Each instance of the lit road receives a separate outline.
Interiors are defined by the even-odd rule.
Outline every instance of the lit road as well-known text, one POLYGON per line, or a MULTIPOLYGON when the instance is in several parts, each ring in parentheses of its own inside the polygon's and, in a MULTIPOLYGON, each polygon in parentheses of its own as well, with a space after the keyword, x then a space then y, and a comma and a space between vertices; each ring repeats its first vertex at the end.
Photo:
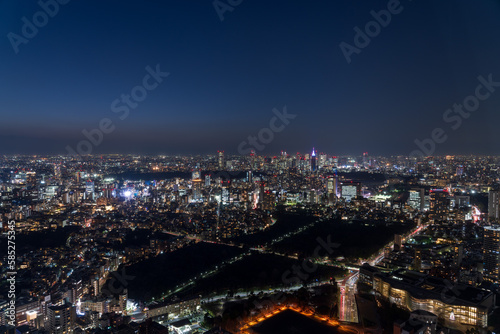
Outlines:
POLYGON ((356 283, 360 272, 354 272, 345 277, 339 284, 340 293, 339 296, 339 320, 348 322, 357 323, 358 321, 358 315, 355 296, 356 290, 356 283))
MULTIPOLYGON (((339 284, 340 293, 339 296, 339 320, 349 322, 358 322, 358 315, 355 297, 356 289, 356 284, 359 277, 359 271, 355 271, 346 276, 339 284)), ((365 260, 360 260, 360 264, 367 262, 371 265, 374 266, 381 262, 384 258, 384 248, 379 253, 365 260)), ((403 241, 421 232, 424 226, 419 226, 414 230, 403 238, 403 241)), ((392 246, 394 242, 390 242, 386 246, 392 246)))

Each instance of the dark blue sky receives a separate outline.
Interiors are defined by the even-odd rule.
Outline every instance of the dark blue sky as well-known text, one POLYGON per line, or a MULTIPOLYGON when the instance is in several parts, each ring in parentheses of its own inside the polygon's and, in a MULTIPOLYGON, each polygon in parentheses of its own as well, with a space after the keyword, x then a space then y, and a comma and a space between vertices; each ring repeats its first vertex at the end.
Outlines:
POLYGON ((8 37, 10 32, 22 36, 23 16, 33 23, 33 15, 42 9, 35 1, 0 0, 0 81, 0 109, 3 115, 0 127, 0 153, 67 153, 65 146, 75 147, 84 137, 82 130, 96 128, 103 117, 111 119, 115 127, 92 152, 211 153, 219 149, 236 153, 238 145, 250 135, 255 135, 271 121, 273 108, 282 109, 286 104, 288 112, 298 116, 263 149, 262 153, 308 151, 313 147, 330 154, 408 154, 417 148, 413 140, 428 138, 434 128, 444 128, 449 138, 435 148, 438 154, 478 153, 500 154, 500 88, 488 97, 456 131, 443 121, 444 111, 474 93, 480 74, 500 82, 500 2, 492 0, 401 1, 402 12, 392 15, 391 22, 347 63, 339 46, 342 41, 354 45, 354 26, 362 28, 373 19, 369 11, 386 9, 389 1, 320 0, 316 1, 245 0, 220 20, 211 0, 104 1, 90 0, 73 0, 59 8, 59 12, 25 44, 20 44, 16 53, 8 37), (146 66, 154 67, 171 74, 122 120, 109 108, 113 101, 142 83, 146 66))

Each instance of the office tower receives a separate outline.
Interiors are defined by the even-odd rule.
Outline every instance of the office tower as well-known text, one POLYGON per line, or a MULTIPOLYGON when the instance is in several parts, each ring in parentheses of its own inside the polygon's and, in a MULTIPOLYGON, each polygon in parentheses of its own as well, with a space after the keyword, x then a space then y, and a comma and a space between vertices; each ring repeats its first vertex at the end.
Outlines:
POLYGON ((220 170, 224 170, 226 166, 225 164, 225 160, 224 151, 218 151, 218 169, 220 170))
POLYGON ((462 176, 464 173, 464 167, 462 166, 458 166, 456 169, 456 176, 462 176))
POLYGON ((500 227, 496 226, 484 226, 483 252, 484 278, 487 280, 497 283, 500 282, 499 272, 500 262, 500 227))
POLYGON ((324 167, 326 165, 327 161, 327 155, 325 154, 320 154, 318 160, 318 169, 320 169, 324 167))
POLYGON ((211 183, 211 177, 208 173, 205 177, 205 185, 206 187, 210 187, 211 183))
POLYGON ((338 181, 336 177, 329 177, 327 180, 327 187, 328 203, 330 204, 334 204, 337 199, 338 183, 338 181))
POLYGON ((408 203, 412 208, 416 210, 423 211, 424 209, 424 195, 425 197, 424 189, 413 189, 409 191, 409 196, 408 203))
POLYGON ((192 180, 192 200, 194 201, 198 201, 202 199, 202 180, 199 178, 197 179, 192 180))
POLYGON ((263 199, 261 205, 262 210, 269 211, 271 211, 273 208, 275 204, 275 198, 274 194, 270 191, 269 190, 265 190, 263 194, 263 199))
POLYGON ((500 217, 500 191, 496 190, 492 190, 489 192, 488 203, 488 216, 492 219, 499 219, 500 217))
POLYGON ((247 174, 247 181, 248 183, 252 183, 253 181, 253 175, 252 171, 248 171, 247 174))
POLYGON ((450 199, 448 191, 444 189, 434 189, 430 191, 430 209, 431 213, 430 218, 437 220, 446 220, 448 217, 450 206, 450 199))
POLYGON ((60 306, 49 306, 47 315, 48 321, 48 332, 55 334, 65 334, 72 333, 75 326, 76 312, 75 307, 73 307, 71 303, 67 303, 60 306))
POLYGON ((317 170, 317 161, 316 152, 314 148, 313 148, 310 161, 311 171, 314 172, 317 170))
POLYGON ((124 313, 126 313, 126 309, 128 296, 128 291, 129 290, 125 289, 119 295, 119 302, 120 310, 124 313))
POLYGON ((221 198, 222 205, 228 205, 230 201, 230 195, 228 187, 228 185, 223 185, 222 189, 221 198))

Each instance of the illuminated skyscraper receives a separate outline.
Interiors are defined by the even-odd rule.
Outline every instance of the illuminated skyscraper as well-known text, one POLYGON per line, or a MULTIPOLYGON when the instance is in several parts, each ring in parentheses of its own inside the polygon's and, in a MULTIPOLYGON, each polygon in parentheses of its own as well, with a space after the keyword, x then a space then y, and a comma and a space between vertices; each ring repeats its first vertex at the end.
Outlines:
POLYGON ((500 282, 500 227, 496 226, 485 226, 484 229, 483 254, 484 272, 484 277, 485 279, 496 283, 500 282))
POLYGON ((495 190, 491 190, 489 193, 488 204, 488 216, 492 219, 499 219, 500 217, 500 191, 495 190))
POLYGON ((248 171, 247 174, 247 181, 248 183, 252 183, 253 181, 253 175, 252 171, 248 171))
POLYGON ((225 160, 224 151, 218 151, 218 166, 219 170, 224 170, 225 168, 225 160))
POLYGON ((430 191, 430 208, 431 212, 430 217, 436 220, 447 220, 450 209, 450 197, 448 191, 444 189, 434 189, 430 191))
POLYGON ((230 184, 228 180, 226 184, 223 180, 222 184, 221 195, 221 201, 222 205, 228 205, 230 202, 230 195, 229 186, 230 184))
POLYGON ((192 180, 192 199, 193 201, 197 201, 201 199, 202 197, 202 190, 201 192, 202 184, 202 180, 199 178, 197 179, 192 180))
POLYGON ((338 181, 336 177, 337 176, 333 177, 329 177, 327 180, 327 188, 328 200, 329 204, 333 204, 335 203, 337 199, 338 187, 338 181))
POLYGON ((311 155, 311 161, 310 159, 311 165, 311 171, 314 172, 317 170, 317 161, 316 152, 314 148, 313 149, 311 155))
POLYGON ((424 209, 425 196, 424 189, 413 189, 409 191, 409 196, 408 203, 412 208, 416 210, 423 211, 424 209))

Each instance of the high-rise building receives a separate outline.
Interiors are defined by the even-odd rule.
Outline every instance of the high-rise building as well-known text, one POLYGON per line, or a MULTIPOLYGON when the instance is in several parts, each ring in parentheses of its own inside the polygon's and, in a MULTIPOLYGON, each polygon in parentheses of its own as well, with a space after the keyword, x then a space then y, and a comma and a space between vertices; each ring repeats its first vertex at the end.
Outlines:
POLYGON ((48 312, 47 316, 48 320, 48 332, 55 334, 65 334, 72 333, 75 326, 76 310, 71 303, 67 303, 60 306, 52 306, 48 307, 48 312))
POLYGON ((316 152, 314 148, 313 149, 311 155, 310 161, 311 171, 313 172, 317 171, 317 161, 316 152))
POLYGON ((430 191, 430 209, 431 213, 430 218, 438 220, 447 220, 450 209, 450 199, 448 191, 444 189, 434 189, 430 191))
POLYGON ((483 263, 484 277, 485 279, 496 283, 500 282, 500 227, 496 226, 485 226, 484 229, 483 252, 483 263))
POLYGON ((192 200, 195 201, 200 201, 198 200, 202 199, 202 180, 200 178, 192 180, 192 200))
POLYGON ((230 185, 223 184, 222 189, 221 197, 221 201, 222 205, 228 205, 230 202, 230 193, 228 187, 230 185))
POLYGON ((205 177, 205 185, 206 187, 210 187, 211 183, 211 177, 208 173, 205 177))
POLYGON ((424 200, 425 194, 424 189, 413 189, 409 191, 409 196, 408 203, 412 208, 416 210, 423 211, 424 209, 424 200))
POLYGON ((488 203, 488 216, 492 219, 499 219, 500 217, 500 191, 496 190, 492 190, 489 192, 488 203))
POLYGON ((319 155, 318 162, 318 168, 320 169, 324 167, 326 165, 327 161, 327 155, 322 153, 322 154, 319 155))
POLYGON ((253 181, 253 175, 252 171, 248 171, 247 174, 247 181, 248 183, 252 183, 253 181))
POLYGON ((224 170, 226 166, 225 161, 224 151, 218 151, 218 166, 219 170, 224 170))
POLYGON ((261 202, 261 206, 262 210, 269 211, 271 211, 273 208, 275 204, 275 198, 274 194, 270 191, 269 190, 265 190, 263 196, 263 201, 261 202))
POLYGON ((338 185, 338 181, 336 177, 329 177, 327 180, 327 187, 328 203, 331 204, 335 203, 336 199, 337 201, 338 185))

